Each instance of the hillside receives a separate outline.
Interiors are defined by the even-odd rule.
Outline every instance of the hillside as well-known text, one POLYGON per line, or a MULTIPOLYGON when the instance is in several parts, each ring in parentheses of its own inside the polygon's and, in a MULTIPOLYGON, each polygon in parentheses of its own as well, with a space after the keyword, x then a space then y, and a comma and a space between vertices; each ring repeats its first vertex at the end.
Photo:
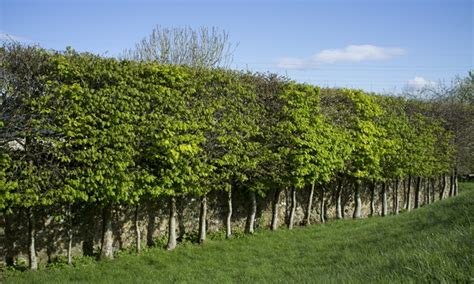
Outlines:
POLYGON ((259 231, 253 236, 241 236, 231 240, 211 240, 202 246, 191 244, 183 245, 171 252, 156 248, 145 251, 139 256, 122 253, 115 261, 97 262, 85 259, 78 260, 75 267, 48 268, 37 272, 7 272, 6 283, 60 283, 69 282, 133 283, 202 282, 291 282, 352 281, 356 282, 403 281, 459 281, 466 282, 474 280, 474 228, 472 224, 474 216, 474 183, 463 183, 459 196, 429 205, 414 211, 395 216, 356 220, 333 221, 325 225, 316 225, 291 231, 285 230, 277 232, 259 231))

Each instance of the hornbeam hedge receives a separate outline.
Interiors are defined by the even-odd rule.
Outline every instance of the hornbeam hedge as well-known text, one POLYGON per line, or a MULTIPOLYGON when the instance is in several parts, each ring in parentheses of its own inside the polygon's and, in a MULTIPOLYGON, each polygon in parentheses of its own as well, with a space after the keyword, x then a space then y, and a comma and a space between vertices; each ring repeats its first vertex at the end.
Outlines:
MULTIPOLYGON (((207 195, 214 191, 227 192, 227 209, 226 236, 231 237, 232 193, 241 190, 248 196, 249 214, 246 231, 254 233, 257 197, 275 192, 271 230, 278 229, 278 199, 282 190, 291 191, 291 202, 288 225, 290 229, 295 225, 296 191, 307 191, 309 200, 304 223, 309 224, 314 193, 321 195, 320 209, 324 223, 324 196, 334 190, 337 197, 337 217, 342 219, 341 197, 344 190, 354 196, 353 218, 361 217, 361 191, 367 189, 371 192, 371 215, 373 215, 375 194, 382 195, 382 216, 387 214, 387 197, 389 185, 393 183, 395 214, 403 206, 410 210, 412 201, 408 198, 405 205, 399 205, 398 194, 400 181, 415 185, 415 207, 419 207, 421 184, 424 179, 433 183, 431 194, 445 197, 446 175, 453 173, 455 148, 453 133, 444 128, 441 119, 426 114, 429 103, 393 97, 370 95, 358 90, 324 89, 298 83, 270 74, 254 74, 216 69, 204 69, 128 61, 77 53, 70 49, 64 52, 52 52, 33 47, 6 45, 0 50, 0 165, 0 209, 8 216, 21 208, 28 213, 29 243, 29 263, 32 270, 37 268, 35 241, 35 212, 51 206, 59 207, 68 225, 68 257, 71 262, 71 245, 74 229, 74 216, 83 212, 77 208, 101 208, 104 225, 101 258, 113 258, 112 209, 121 206, 135 206, 137 217, 141 204, 167 200, 169 213, 168 250, 176 247, 176 201, 186 196, 198 196, 200 201, 199 242, 206 240, 207 195)), ((141 244, 139 224, 135 221, 137 251, 141 244)))

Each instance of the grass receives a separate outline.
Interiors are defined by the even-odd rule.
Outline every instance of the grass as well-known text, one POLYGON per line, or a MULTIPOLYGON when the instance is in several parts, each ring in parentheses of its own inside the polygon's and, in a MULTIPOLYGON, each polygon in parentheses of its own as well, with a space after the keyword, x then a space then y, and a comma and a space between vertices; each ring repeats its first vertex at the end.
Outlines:
POLYGON ((351 282, 474 282, 474 183, 462 183, 460 195, 401 215, 357 220, 334 221, 327 224, 276 232, 260 231, 255 235, 226 240, 210 240, 204 245, 186 244, 171 252, 156 248, 147 250, 140 255, 123 254, 113 261, 98 262, 82 258, 72 267, 49 268, 36 272, 7 271, 4 283, 60 283, 71 282, 120 283, 217 282, 222 283, 239 282, 351 282))

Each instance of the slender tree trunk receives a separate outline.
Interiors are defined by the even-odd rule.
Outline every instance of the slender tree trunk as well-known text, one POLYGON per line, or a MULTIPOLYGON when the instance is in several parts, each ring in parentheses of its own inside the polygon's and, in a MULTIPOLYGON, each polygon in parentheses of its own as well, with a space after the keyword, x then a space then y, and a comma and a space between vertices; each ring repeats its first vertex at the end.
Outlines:
POLYGON ((456 170, 455 169, 454 176, 454 196, 457 196, 459 192, 458 191, 458 175, 456 170))
POLYGON ((169 229, 168 233, 168 237, 167 250, 171 250, 175 249, 177 244, 176 225, 176 213, 177 215, 176 208, 176 200, 174 196, 171 196, 169 200, 169 224, 168 229, 169 229))
POLYGON ((419 208, 420 206, 420 199, 421 181, 421 177, 417 177, 416 181, 415 192, 415 203, 414 208, 419 208))
POLYGON ((227 192, 227 205, 228 209, 226 219, 226 238, 230 238, 232 234, 231 222, 232 214, 232 189, 230 185, 227 192))
POLYGON ((68 239, 67 256, 67 262, 70 266, 72 263, 72 249, 73 237, 72 230, 70 227, 68 230, 68 239))
POLYGON ((255 233, 254 232, 255 226, 255 219, 257 207, 256 197, 255 192, 251 190, 249 193, 250 197, 250 208, 247 223, 246 233, 251 234, 255 233))
POLYGON ((342 202, 342 180, 339 180, 336 192, 336 218, 339 219, 343 219, 342 202))
POLYGON ((86 219, 82 224, 82 229, 84 232, 84 239, 82 243, 82 250, 84 255, 87 256, 93 256, 94 254, 94 238, 95 234, 94 234, 96 226, 96 217, 95 219, 97 212, 96 207, 95 207, 91 205, 86 205, 83 212, 86 217, 85 219, 86 219))
POLYGON ((321 187, 320 190, 320 222, 324 224, 326 221, 325 216, 326 218, 325 196, 324 191, 324 187, 321 187))
POLYGON ((411 192, 412 180, 412 176, 410 175, 409 174, 407 187, 406 204, 406 210, 409 211, 411 210, 411 192))
POLYGON ((381 215, 383 216, 387 216, 388 214, 388 210, 387 193, 386 182, 382 182, 382 209, 381 215))
POLYGON ((394 198, 393 196, 394 207, 393 205, 394 214, 397 215, 399 214, 399 201, 398 197, 399 185, 399 179, 397 178, 395 179, 394 190, 394 198))
POLYGON ((5 240, 4 244, 5 254, 5 261, 7 266, 13 266, 14 264, 14 255, 13 251, 14 245, 14 231, 12 225, 13 227, 13 218, 12 214, 8 214, 7 212, 4 212, 5 222, 5 240))
POLYGON ((101 253, 100 258, 103 259, 112 259, 114 258, 113 251, 113 239, 112 216, 112 207, 113 206, 109 205, 103 209, 103 231, 102 240, 101 253))
POLYGON ((68 241, 67 252, 67 262, 70 266, 72 263, 72 253, 73 233, 73 219, 71 205, 69 205, 67 211, 67 237, 68 241))
POLYGON ((206 230, 207 211, 207 199, 206 195, 205 195, 201 197, 201 198, 199 222, 199 243, 204 243, 206 239, 206 235, 207 229, 206 230))
POLYGON ((354 187, 355 187, 354 196, 354 200, 355 206, 353 216, 353 218, 360 218, 361 216, 361 207, 362 205, 360 193, 360 184, 357 182, 355 182, 354 187))
POLYGON ((271 230, 273 231, 277 230, 278 226, 278 216, 279 200, 281 192, 281 190, 280 189, 276 189, 272 206, 272 213, 271 230))
POLYGON ((314 193, 315 184, 314 180, 312 184, 311 183, 311 188, 309 194, 307 208, 306 216, 305 225, 310 225, 311 214, 312 208, 313 197, 314 193))
POLYGON ((439 196, 439 200, 440 200, 444 199, 445 191, 446 191, 447 183, 446 174, 442 174, 441 181, 441 186, 439 196))
POLYGON ((29 241, 29 255, 28 253, 29 259, 29 268, 32 270, 37 270, 38 268, 38 263, 36 253, 36 248, 35 244, 36 236, 36 228, 34 210, 35 209, 31 208, 29 210, 28 230, 29 234, 28 233, 29 241))
POLYGON ((141 251, 141 234, 139 220, 139 205, 137 204, 135 208, 134 220, 135 234, 136 249, 136 253, 139 254, 141 251))
POLYGON ((288 227, 289 229, 293 229, 294 223, 295 214, 296 210, 296 190, 297 189, 293 188, 291 190, 291 206, 289 220, 288 227))
POLYGON ((375 213, 375 188, 376 186, 375 181, 372 181, 370 184, 370 190, 371 194, 370 199, 370 217, 373 217, 375 213))
POLYGON ((407 200, 406 201, 407 191, 407 179, 404 177, 402 181, 403 191, 402 195, 403 197, 403 202, 401 207, 402 209, 406 208, 406 204, 407 200))
POLYGON ((431 195, 430 192, 430 179, 428 178, 426 178, 425 185, 425 204, 430 204, 431 195))

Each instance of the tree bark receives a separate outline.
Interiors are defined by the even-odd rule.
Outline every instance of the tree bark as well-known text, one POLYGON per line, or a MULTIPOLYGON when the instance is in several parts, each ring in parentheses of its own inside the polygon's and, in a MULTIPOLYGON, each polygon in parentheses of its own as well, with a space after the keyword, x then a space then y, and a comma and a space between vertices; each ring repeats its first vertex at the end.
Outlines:
POLYGON ((360 193, 360 184, 357 182, 355 182, 354 187, 354 201, 355 205, 354 209, 353 218, 360 218, 361 216, 361 207, 362 205, 360 193))
POLYGON ((373 217, 375 213, 375 189, 376 185, 374 180, 373 182, 370 183, 370 190, 371 194, 370 199, 370 217, 373 217))
POLYGON ((227 205, 228 209, 226 219, 226 238, 230 238, 232 234, 231 220, 232 216, 232 189, 230 185, 229 186, 227 193, 227 205))
POLYGON ((312 206, 314 191, 315 187, 315 183, 314 181, 311 185, 311 188, 309 194, 307 208, 306 212, 305 225, 310 225, 311 221, 310 222, 311 216, 312 206))
POLYGON ((8 212, 4 212, 5 224, 5 240, 4 244, 5 254, 5 261, 7 266, 13 266, 14 264, 14 254, 13 250, 14 246, 14 231, 12 227, 13 225, 13 217, 12 215, 7 213, 8 212))
POLYGON ((29 266, 30 270, 37 270, 38 268, 38 263, 36 253, 36 248, 35 244, 36 236, 36 228, 34 210, 35 209, 31 208, 29 210, 28 225, 28 229, 29 235, 28 233, 29 241, 29 255, 28 253, 29 259, 29 266))
POLYGON ((387 196, 386 182, 383 182, 382 185, 382 210, 381 215, 383 216, 387 216, 388 211, 388 207, 387 196))
POLYGON ((342 202, 342 182, 343 181, 339 180, 336 192, 336 218, 339 219, 343 219, 342 202))
POLYGON ((421 177, 417 177, 416 181, 415 192, 415 203, 414 208, 419 208, 420 206, 420 197, 421 181, 421 177))
POLYGON ((325 200, 324 187, 321 187, 320 190, 320 221, 323 225, 326 221, 325 216, 326 218, 326 213, 325 208, 326 210, 325 204, 325 200))
POLYGON ((249 192, 250 200, 250 208, 248 218, 247 220, 246 233, 251 234, 255 233, 254 232, 255 226, 255 219, 257 207, 255 191, 251 191, 249 192))
POLYGON ((70 266, 72 263, 72 253, 73 233, 73 219, 71 206, 69 204, 67 211, 67 237, 68 241, 67 252, 67 262, 70 266))
POLYGON ((454 196, 457 196, 459 194, 458 189, 458 175, 456 170, 454 173, 454 196))
POLYGON ((280 189, 276 189, 272 206, 272 213, 271 230, 274 231, 278 229, 278 216, 279 200, 281 192, 281 190, 280 189))
POLYGON ((206 230, 207 212, 207 196, 205 195, 201 197, 200 211, 199 222, 199 243, 204 243, 206 239, 206 235, 207 229, 206 230))
POLYGON ((136 252, 138 255, 141 251, 141 234, 139 220, 139 205, 137 204, 135 208, 135 212, 134 221, 135 232, 136 252))
POLYGON ((294 223, 295 214, 296 210, 296 190, 297 189, 293 188, 291 190, 291 204, 289 220, 288 227, 289 229, 293 229, 294 223))
POLYGON ((113 251, 113 239, 112 216, 112 207, 113 206, 109 205, 103 209, 103 231, 102 240, 101 253, 100 258, 103 259, 112 259, 114 258, 113 251))
POLYGON ((175 249, 177 244, 176 227, 176 200, 174 196, 171 196, 169 200, 169 212, 168 237, 167 250, 171 250, 175 249))
POLYGON ((393 205, 394 214, 397 215, 399 214, 399 201, 398 197, 399 185, 399 179, 397 178, 395 179, 394 190, 394 198, 393 196, 394 207, 393 205))
POLYGON ((406 203, 406 210, 409 211, 411 210, 411 193, 412 177, 413 176, 409 175, 408 180, 407 188, 406 203))
POLYGON ((439 200, 440 200, 444 199, 445 191, 446 191, 447 183, 446 174, 442 174, 441 181, 441 186, 439 196, 439 200))

